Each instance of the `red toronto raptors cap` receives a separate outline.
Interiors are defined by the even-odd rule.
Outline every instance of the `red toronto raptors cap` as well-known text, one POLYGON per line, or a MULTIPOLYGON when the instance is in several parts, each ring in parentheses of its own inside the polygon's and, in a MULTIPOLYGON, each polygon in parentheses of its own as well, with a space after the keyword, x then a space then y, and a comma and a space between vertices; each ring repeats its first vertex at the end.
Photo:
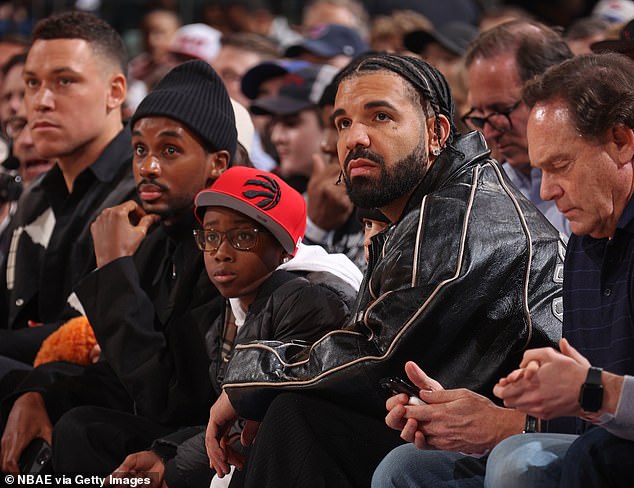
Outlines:
POLYGON ((306 205, 303 196, 291 187, 276 175, 254 168, 236 166, 228 169, 208 188, 199 192, 195 199, 195 215, 202 224, 206 207, 218 206, 232 209, 251 218, 266 229, 271 232, 288 254, 294 254, 304 235, 306 224, 306 205))

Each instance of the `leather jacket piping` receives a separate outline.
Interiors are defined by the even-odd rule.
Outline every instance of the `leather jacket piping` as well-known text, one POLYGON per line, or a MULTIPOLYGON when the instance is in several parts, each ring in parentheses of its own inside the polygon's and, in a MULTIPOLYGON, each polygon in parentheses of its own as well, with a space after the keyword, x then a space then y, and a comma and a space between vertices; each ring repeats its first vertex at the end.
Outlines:
POLYGON ((532 320, 530 315, 530 311, 528 307, 528 296, 529 280, 533 257, 533 242, 530 231, 523 212, 516 197, 513 195, 501 174, 501 169, 497 165, 493 164, 493 168, 496 173, 501 184, 504 189, 516 208, 524 231, 527 238, 528 256, 528 261, 524 278, 523 291, 523 301, 522 305, 527 326, 527 337, 523 348, 527 347, 531 340, 533 331, 532 324, 532 320))

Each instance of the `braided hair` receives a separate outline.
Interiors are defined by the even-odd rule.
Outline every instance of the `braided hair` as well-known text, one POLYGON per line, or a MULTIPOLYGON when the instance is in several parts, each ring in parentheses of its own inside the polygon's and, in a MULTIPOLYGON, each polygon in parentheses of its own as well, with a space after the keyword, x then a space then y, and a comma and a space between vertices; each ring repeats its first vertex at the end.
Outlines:
POLYGON ((452 95, 446 79, 435 67, 423 60, 415 57, 388 53, 374 53, 362 55, 355 59, 337 75, 333 83, 337 86, 346 79, 368 71, 387 71, 392 72, 403 78, 414 88, 424 112, 427 117, 436 116, 435 127, 439 142, 441 139, 440 124, 438 116, 443 115, 447 118, 450 124, 450 130, 445 144, 450 146, 456 134, 456 130, 453 122, 454 118, 454 104, 452 95))

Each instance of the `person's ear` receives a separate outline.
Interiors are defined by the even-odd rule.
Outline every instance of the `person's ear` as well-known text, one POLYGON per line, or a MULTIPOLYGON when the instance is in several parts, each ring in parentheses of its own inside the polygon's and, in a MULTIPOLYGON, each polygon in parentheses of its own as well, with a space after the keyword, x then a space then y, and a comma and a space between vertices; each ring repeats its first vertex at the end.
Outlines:
POLYGON ((224 150, 213 152, 207 154, 207 161, 209 174, 208 187, 229 167, 230 156, 228 151, 224 150))
POLYGON ((293 256, 285 251, 283 251, 281 255, 280 264, 284 264, 290 261, 293 257, 293 256))
POLYGON ((109 112, 122 106, 125 101, 127 94, 127 84, 125 76, 121 73, 117 73, 111 77, 109 89, 106 102, 108 110, 109 112))
POLYGON ((438 156, 444 147, 450 132, 451 126, 449 121, 445 115, 439 115, 438 116, 429 118, 426 122, 428 139, 428 153, 432 161, 438 156), (437 130, 436 120, 440 129, 440 138, 437 130))
POLYGON ((622 124, 618 124, 609 129, 609 143, 614 152, 613 157, 619 166, 623 166, 632 163, 634 158, 634 131, 633 129, 622 124))

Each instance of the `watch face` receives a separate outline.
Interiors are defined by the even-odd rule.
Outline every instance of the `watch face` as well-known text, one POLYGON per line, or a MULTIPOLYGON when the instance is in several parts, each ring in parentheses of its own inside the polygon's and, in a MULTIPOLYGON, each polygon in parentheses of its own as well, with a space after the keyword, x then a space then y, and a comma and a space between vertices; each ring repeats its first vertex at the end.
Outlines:
POLYGON ((603 387, 600 385, 594 385, 584 384, 581 392, 581 396, 580 403, 583 410, 589 412, 597 412, 601 408, 603 399, 603 387))

